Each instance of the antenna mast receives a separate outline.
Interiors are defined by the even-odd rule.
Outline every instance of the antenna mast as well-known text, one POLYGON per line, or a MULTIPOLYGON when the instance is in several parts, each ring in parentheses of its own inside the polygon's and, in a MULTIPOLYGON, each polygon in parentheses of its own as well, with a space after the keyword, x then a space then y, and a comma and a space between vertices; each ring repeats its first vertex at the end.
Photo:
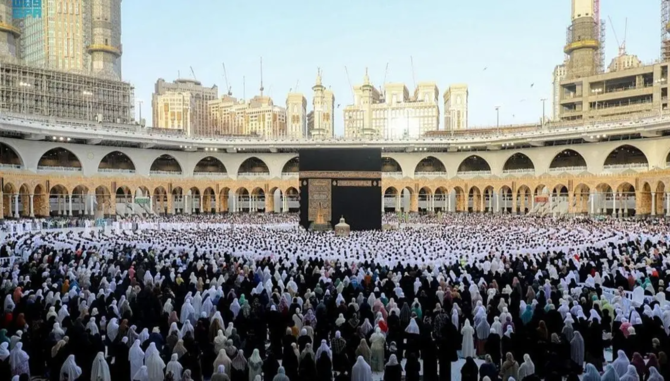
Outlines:
POLYGON ((227 76, 227 72, 226 70, 225 63, 222 63, 224 75, 224 79, 226 84, 227 90, 227 94, 228 96, 232 96, 232 88, 229 84, 227 76))
POLYGON ((412 75, 414 88, 416 88, 415 71, 414 69, 413 58, 414 57, 410 56, 411 62, 412 75))
POLYGON ((262 56, 260 59, 260 95, 262 98, 264 89, 263 84, 263 67, 262 56))
POLYGON ((349 86, 352 96, 352 104, 356 103, 355 102, 355 97, 352 84, 351 83, 350 78, 347 67, 345 65, 345 71, 346 73, 349 86))

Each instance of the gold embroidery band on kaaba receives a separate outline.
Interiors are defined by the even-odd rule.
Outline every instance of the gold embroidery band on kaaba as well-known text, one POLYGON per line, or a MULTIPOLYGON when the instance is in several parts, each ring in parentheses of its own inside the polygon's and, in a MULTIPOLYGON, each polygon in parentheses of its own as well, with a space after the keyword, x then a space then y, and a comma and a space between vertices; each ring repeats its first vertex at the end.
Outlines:
POLYGON ((381 179, 381 172, 371 171, 299 171, 299 177, 308 179, 313 178, 320 179, 318 178, 327 179, 381 179))
POLYGON ((336 181, 332 184, 335 186, 344 187, 372 187, 375 182, 371 180, 338 180, 340 181, 336 181))

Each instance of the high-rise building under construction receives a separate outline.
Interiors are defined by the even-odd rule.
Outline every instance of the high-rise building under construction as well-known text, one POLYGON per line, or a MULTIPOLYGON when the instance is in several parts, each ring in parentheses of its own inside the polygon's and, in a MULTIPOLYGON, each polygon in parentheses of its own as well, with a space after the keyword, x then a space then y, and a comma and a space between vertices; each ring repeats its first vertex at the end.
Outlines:
POLYGON ((121 0, 15 1, 5 1, 0 2, 0 111, 14 113, 33 114, 51 117, 118 123, 131 123, 134 119, 134 88, 129 84, 121 81, 121 0))

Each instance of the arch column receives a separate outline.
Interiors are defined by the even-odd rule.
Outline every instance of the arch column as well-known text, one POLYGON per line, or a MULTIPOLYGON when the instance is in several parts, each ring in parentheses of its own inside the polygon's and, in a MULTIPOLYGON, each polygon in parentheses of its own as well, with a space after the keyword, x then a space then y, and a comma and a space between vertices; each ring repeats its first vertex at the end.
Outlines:
POLYGON ((34 212, 34 194, 30 194, 29 197, 29 208, 30 212, 29 216, 32 218, 34 218, 35 217, 34 212))
POLYGON ((395 211, 398 212, 401 210, 401 192, 397 192, 395 196, 395 211))
POLYGON ((666 208, 666 217, 670 217, 670 192, 668 192, 665 194, 666 208))
POLYGON ((575 213, 576 207, 573 205, 574 201, 574 193, 571 189, 568 193, 568 214, 570 215, 574 215, 575 213))
POLYGON ((651 216, 656 216, 656 192, 652 191, 651 194, 651 216))
POLYGON ((410 195, 410 212, 418 212, 418 194, 419 193, 415 192, 410 195))
POLYGON ((19 205, 19 194, 17 193, 13 195, 14 197, 14 214, 15 218, 19 219, 20 218, 19 205))
POLYGON ((266 192, 265 197, 265 207, 264 212, 267 213, 273 213, 275 209, 274 200, 274 193, 268 194, 266 192))
POLYGON ((4 194, 0 189, 0 219, 4 219, 4 194))

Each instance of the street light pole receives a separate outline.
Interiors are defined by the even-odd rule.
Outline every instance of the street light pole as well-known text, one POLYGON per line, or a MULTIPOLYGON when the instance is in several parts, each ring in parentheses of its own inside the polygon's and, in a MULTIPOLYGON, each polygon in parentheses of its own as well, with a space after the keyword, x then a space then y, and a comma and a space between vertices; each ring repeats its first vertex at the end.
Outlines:
POLYGON ((541 100, 542 104, 542 121, 541 125, 543 129, 545 126, 545 103, 547 99, 546 98, 542 98, 541 100))
POLYGON ((143 100, 138 100, 139 108, 139 119, 140 125, 142 122, 142 108, 143 100))
POLYGON ((499 121, 499 111, 501 106, 495 106, 496 114, 496 127, 499 133, 500 126, 499 121))

